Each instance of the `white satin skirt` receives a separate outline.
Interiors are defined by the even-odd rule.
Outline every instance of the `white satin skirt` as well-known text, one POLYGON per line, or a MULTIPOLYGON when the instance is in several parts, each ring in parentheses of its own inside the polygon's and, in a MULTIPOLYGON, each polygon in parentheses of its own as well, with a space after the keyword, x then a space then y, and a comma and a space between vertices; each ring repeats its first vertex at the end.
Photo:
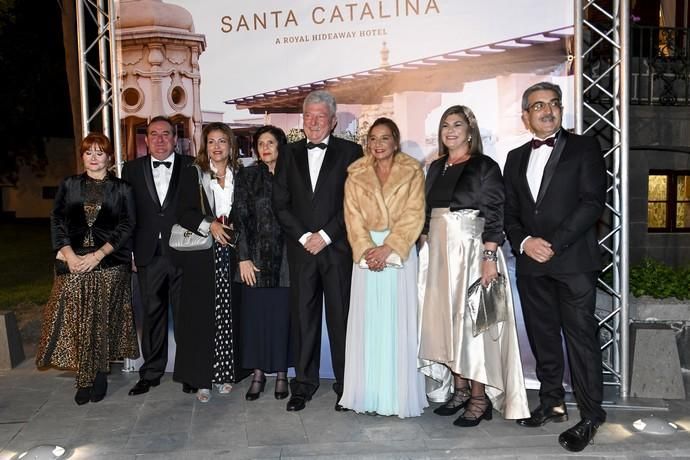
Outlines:
MULTIPOLYGON (((427 244, 420 250, 418 286, 419 304, 419 368, 427 377, 427 396, 431 401, 446 402, 453 392, 453 380, 451 371, 463 377, 486 385, 486 393, 497 410, 507 419, 517 419, 530 417, 522 370, 511 290, 508 282, 507 310, 508 320, 499 324, 474 338, 472 332, 472 321, 466 305, 467 290, 474 281, 481 277, 481 263, 483 247, 481 236, 484 226, 484 219, 478 216, 478 210, 463 210, 452 212, 447 208, 434 208, 432 211, 427 244)), ((499 247, 498 252, 498 272, 507 277, 508 273, 504 257, 499 247)))

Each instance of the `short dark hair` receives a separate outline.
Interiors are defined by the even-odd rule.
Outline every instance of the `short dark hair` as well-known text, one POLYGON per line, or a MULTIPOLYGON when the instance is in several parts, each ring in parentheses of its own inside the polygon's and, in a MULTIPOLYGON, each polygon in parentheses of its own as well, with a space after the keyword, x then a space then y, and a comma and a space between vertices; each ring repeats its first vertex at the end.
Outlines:
POLYGON ((559 101, 562 101, 562 91, 559 85, 549 82, 540 82, 533 85, 528 88, 523 92, 521 104, 523 112, 529 110, 529 105, 528 100, 530 95, 536 91, 545 90, 551 91, 555 92, 559 101))
POLYGON ((473 112, 469 107, 460 105, 454 105, 445 110, 440 119, 438 131, 438 142, 439 156, 444 156, 449 154, 448 148, 444 145, 441 132, 443 124, 448 116, 455 114, 461 116, 470 128, 470 132, 471 140, 468 141, 470 145, 470 155, 479 155, 483 154, 483 145, 480 130, 475 116, 473 112))
POLYGON ((380 117, 374 121, 367 131, 367 135, 366 139, 368 148, 369 138, 373 129, 377 126, 381 125, 385 126, 389 128, 391 132, 396 145, 395 153, 397 154, 401 148, 401 144, 400 142, 401 138, 400 131, 396 123, 391 119, 384 117, 380 117))
POLYGON ((147 135, 148 133, 149 126, 155 122, 163 121, 169 124, 171 128, 173 135, 177 136, 175 124, 173 122, 169 117, 163 115, 159 115, 154 117, 148 122, 148 123, 146 127, 146 131, 147 135))
POLYGON ((279 147, 287 143, 287 136, 281 128, 271 125, 264 125, 255 132, 252 138, 252 148, 259 158, 258 151, 258 141, 260 136, 265 133, 270 133, 275 138, 277 142, 279 147))
POLYGON ((210 172, 210 162, 206 146, 209 133, 213 131, 221 131, 227 136, 230 143, 230 149, 228 163, 232 171, 236 173, 239 168, 239 164, 237 147, 237 143, 232 129, 224 123, 220 122, 212 122, 205 126, 202 132, 200 146, 194 163, 200 167, 205 172, 210 172))

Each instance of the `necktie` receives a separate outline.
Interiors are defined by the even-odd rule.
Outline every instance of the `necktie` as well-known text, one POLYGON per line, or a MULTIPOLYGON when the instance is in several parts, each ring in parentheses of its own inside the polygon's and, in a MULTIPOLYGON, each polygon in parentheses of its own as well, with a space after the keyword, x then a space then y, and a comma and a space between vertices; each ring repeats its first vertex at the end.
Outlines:
POLYGON ((546 145, 552 148, 555 144, 555 136, 542 140, 536 139, 532 139, 531 143, 531 147, 532 149, 536 149, 542 146, 542 145, 546 145))
POLYGON ((169 169, 172 163, 173 162, 167 161, 153 161, 153 166, 154 168, 158 168, 160 165, 164 165, 165 167, 169 169))
POLYGON ((321 143, 315 144, 311 142, 308 142, 306 146, 308 150, 310 150, 316 148, 324 149, 324 151, 327 147, 327 144, 325 143, 321 143))

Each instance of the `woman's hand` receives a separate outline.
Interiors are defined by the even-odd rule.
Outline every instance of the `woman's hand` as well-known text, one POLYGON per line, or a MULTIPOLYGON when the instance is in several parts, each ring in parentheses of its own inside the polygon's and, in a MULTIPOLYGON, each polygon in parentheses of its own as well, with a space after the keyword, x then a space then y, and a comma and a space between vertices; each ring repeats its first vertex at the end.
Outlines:
POLYGON ((230 241, 226 233, 225 234, 225 229, 232 229, 228 226, 223 224, 217 221, 213 221, 210 226, 210 231, 214 239, 219 243, 224 246, 228 245, 230 241))
POLYGON ((81 257, 81 262, 82 272, 89 272, 93 270, 100 262, 102 258, 100 251, 96 251, 87 254, 81 257))
POLYGON ((368 250, 365 254, 365 260, 370 270, 375 271, 381 271, 385 268, 386 264, 386 260, 391 253, 392 253, 392 249, 386 245, 382 245, 368 250))
POLYGON ((70 273, 80 273, 84 271, 82 267, 82 258, 73 253, 67 255, 63 254, 64 257, 69 269, 70 273))
POLYGON ((240 276, 241 280, 245 283, 250 286, 254 286, 256 283, 256 277, 255 272, 261 271, 255 266, 251 260, 247 260, 239 262, 240 276))
POLYGON ((497 261, 484 260, 482 261, 481 270, 482 273, 481 278, 481 284, 486 287, 494 280, 498 278, 497 265, 497 261))

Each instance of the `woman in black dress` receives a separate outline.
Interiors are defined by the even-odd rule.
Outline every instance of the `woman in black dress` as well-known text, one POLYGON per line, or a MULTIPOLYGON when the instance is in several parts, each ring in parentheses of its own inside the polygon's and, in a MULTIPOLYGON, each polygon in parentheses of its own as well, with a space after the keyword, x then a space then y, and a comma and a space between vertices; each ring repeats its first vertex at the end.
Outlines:
POLYGON ((234 314, 234 305, 237 301, 233 286, 233 278, 236 265, 236 255, 230 235, 231 223, 230 219, 234 195, 234 179, 239 167, 232 130, 224 123, 211 123, 205 127, 202 133, 201 146, 193 166, 183 169, 180 181, 180 201, 178 205, 178 223, 188 229, 194 230, 201 234, 212 234, 215 243, 209 250, 181 252, 175 250, 174 259, 182 268, 182 287, 180 307, 176 329, 177 348, 173 378, 191 388, 198 389, 197 398, 200 402, 208 402, 211 396, 211 388, 214 383, 220 394, 227 394, 232 390, 232 384, 244 377, 239 366, 237 331, 238 318, 234 314))
POLYGON ((242 289, 242 366, 254 370, 253 379, 245 398, 250 401, 258 399, 265 386, 267 373, 277 372, 274 396, 278 399, 284 399, 289 395, 286 373, 289 363, 289 309, 288 296, 289 276, 286 252, 282 230, 273 213, 271 201, 273 174, 280 146, 286 144, 286 136, 281 129, 269 125, 259 129, 253 137, 253 147, 259 160, 257 164, 240 170, 237 175, 235 202, 235 222, 239 232, 238 250, 239 266, 238 280, 244 283, 242 289))
POLYGON ((135 223, 134 198, 130 185, 108 172, 113 152, 109 140, 101 134, 91 133, 82 141, 80 149, 85 173, 65 178, 59 187, 51 216, 52 245, 56 254, 55 279, 51 295, 44 311, 42 332, 36 356, 36 366, 75 370, 77 391, 74 400, 79 405, 102 400, 106 394, 110 360, 139 357, 132 311, 131 294, 131 237, 135 223))

